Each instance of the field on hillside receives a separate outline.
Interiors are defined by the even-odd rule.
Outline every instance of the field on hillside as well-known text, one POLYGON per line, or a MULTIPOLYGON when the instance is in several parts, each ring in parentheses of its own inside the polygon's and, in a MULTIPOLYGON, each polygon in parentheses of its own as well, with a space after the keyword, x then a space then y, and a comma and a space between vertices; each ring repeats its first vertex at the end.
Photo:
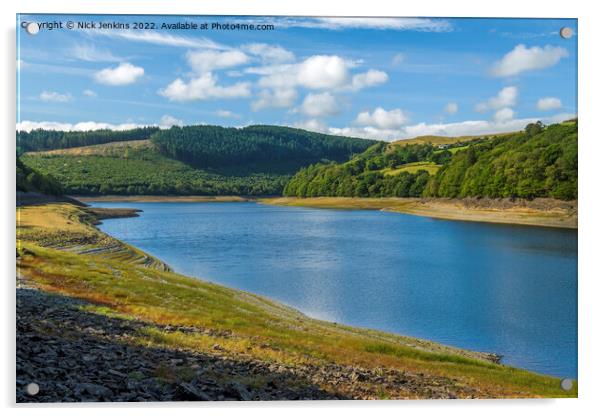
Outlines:
POLYGON ((489 134, 470 136, 442 136, 430 135, 415 137, 416 138, 398 140, 391 143, 392 145, 403 146, 418 144, 427 144, 429 143, 436 146, 441 145, 447 145, 465 142, 470 142, 476 140, 483 139, 487 140, 492 138, 509 136, 517 133, 515 131, 510 133, 489 134))
MULTIPOLYGON (((22 282, 47 292, 57 293, 83 300, 82 312, 125 322, 137 322, 138 328, 117 341, 146 348, 187 351, 244 362, 249 359, 278 370, 282 374, 297 374, 297 383, 311 383, 327 392, 349 398, 536 397, 576 397, 576 387, 570 392, 561 391, 558 379, 500 365, 488 360, 489 355, 448 347, 427 341, 311 319, 292 309, 262 297, 158 269, 152 264, 139 264, 133 260, 140 254, 131 252, 129 257, 118 258, 103 251, 75 253, 68 250, 83 233, 91 246, 108 237, 93 227, 94 212, 67 204, 19 208, 18 274, 22 282), (36 238, 51 234, 52 238, 36 238)), ((156 368, 135 377, 160 379, 164 383, 181 383, 186 374, 196 374, 197 368, 170 369, 171 363, 155 362, 156 368)), ((248 378, 236 380, 250 393, 264 389, 269 380, 248 378)))
POLYGON ((414 163, 409 163, 396 168, 386 168, 380 171, 386 175, 396 175, 402 172, 407 172, 412 174, 416 173, 420 170, 425 170, 431 175, 435 174, 441 166, 436 164, 432 162, 412 162, 414 163))

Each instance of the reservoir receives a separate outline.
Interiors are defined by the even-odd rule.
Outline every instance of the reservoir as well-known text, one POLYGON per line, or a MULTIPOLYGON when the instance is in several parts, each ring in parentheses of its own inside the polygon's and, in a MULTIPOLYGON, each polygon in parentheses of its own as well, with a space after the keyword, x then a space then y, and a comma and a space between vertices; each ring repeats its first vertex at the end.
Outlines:
POLYGON ((503 363, 558 377, 577 378, 577 230, 572 230, 440 220, 397 213, 363 210, 332 210, 264 205, 252 202, 228 203, 190 203, 164 202, 152 203, 104 202, 91 204, 97 207, 120 207, 141 209, 140 217, 107 220, 99 226, 101 230, 163 260, 177 272, 272 298, 298 309, 311 317, 422 338, 458 347, 501 354, 503 363))

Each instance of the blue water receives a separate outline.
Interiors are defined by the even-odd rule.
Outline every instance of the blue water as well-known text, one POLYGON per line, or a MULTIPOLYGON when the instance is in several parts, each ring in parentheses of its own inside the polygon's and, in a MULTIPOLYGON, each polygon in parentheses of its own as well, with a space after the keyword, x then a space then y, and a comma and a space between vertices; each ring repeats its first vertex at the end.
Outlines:
POLYGON ((577 231, 569 230, 450 221, 379 211, 351 211, 269 206, 252 203, 123 203, 94 203, 101 207, 128 207, 142 209, 141 217, 105 220, 100 229, 163 260, 178 272, 267 296, 297 308, 312 317, 424 338, 460 347, 503 354, 504 363, 562 377, 577 377, 577 231))

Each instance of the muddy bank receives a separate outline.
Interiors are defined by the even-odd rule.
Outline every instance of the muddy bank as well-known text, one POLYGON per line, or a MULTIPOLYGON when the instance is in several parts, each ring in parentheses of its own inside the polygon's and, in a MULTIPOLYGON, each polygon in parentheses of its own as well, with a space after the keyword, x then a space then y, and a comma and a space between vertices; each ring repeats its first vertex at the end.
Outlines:
POLYGON ((529 200, 478 198, 454 199, 432 198, 357 198, 335 197, 302 198, 284 197, 282 198, 264 198, 259 202, 277 205, 322 208, 351 209, 373 209, 396 212, 442 219, 468 221, 524 225, 562 228, 577 229, 578 223, 578 201, 564 201, 545 198, 529 200))

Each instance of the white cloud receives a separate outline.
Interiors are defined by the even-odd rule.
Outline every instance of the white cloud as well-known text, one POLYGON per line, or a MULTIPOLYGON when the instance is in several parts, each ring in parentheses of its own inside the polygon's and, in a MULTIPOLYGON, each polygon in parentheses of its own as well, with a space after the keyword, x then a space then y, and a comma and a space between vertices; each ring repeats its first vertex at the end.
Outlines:
POLYGON ((398 53, 393 56, 391 63, 395 66, 399 65, 403 62, 404 62, 406 58, 404 54, 402 53, 398 53))
POLYGON ((16 131, 29 131, 38 129, 64 131, 86 131, 106 129, 121 131, 123 130, 127 130, 139 127, 145 127, 146 125, 132 123, 114 124, 90 121, 75 123, 76 124, 59 122, 43 121, 39 122, 26 120, 16 124, 16 131))
POLYGON ((457 103, 453 102, 448 102, 450 103, 447 103, 444 109, 445 112, 449 114, 454 114, 458 112, 459 108, 457 103))
POLYGON ((558 123, 575 117, 575 114, 567 113, 560 113, 549 117, 541 118, 507 119, 503 120, 470 120, 461 122, 449 123, 436 123, 432 124, 422 123, 395 128, 380 128, 372 126, 356 127, 341 127, 343 128, 332 127, 322 130, 331 134, 374 139, 390 141, 428 135, 447 136, 451 137, 458 136, 477 136, 487 134, 492 134, 510 132, 523 130, 526 125, 540 120, 547 124, 558 123))
POLYGON ((96 81, 102 84, 113 86, 121 86, 131 84, 135 82, 144 75, 144 70, 142 67, 138 67, 129 63, 124 62, 113 68, 106 68, 95 73, 94 77, 96 81))
POLYGON ((365 126, 374 127, 380 129, 394 129, 399 128, 407 122, 408 118, 404 112, 400 109, 386 110, 381 107, 377 107, 371 114, 369 111, 362 112, 358 114, 355 120, 356 124, 365 126))
POLYGON ((540 99, 539 99, 537 103, 537 108, 542 111, 547 111, 557 109, 562 107, 562 104, 560 99, 555 97, 545 97, 540 99))
POLYGON ((497 123, 502 123, 507 122, 513 119, 514 117, 514 111, 510 108, 506 107, 496 111, 493 116, 493 120, 497 123))
POLYGON ((364 88, 377 85, 382 84, 388 81, 388 77, 387 73, 377 70, 371 69, 364 73, 357 74, 352 77, 352 81, 350 89, 354 91, 357 91, 364 88))
POLYGON ((93 45, 87 44, 77 44, 67 53, 72 57, 79 60, 90 62, 117 62, 123 60, 120 58, 115 56, 109 51, 104 49, 100 49, 93 45))
POLYGON ((435 32, 447 32, 452 30, 452 26, 447 20, 420 18, 364 17, 349 17, 335 18, 324 17, 320 18, 291 18, 261 19, 260 23, 271 22, 280 27, 299 27, 323 29, 333 30, 356 29, 393 30, 405 31, 410 30, 414 31, 435 32))
POLYGON ((491 110, 497 110, 506 107, 511 107, 515 105, 518 95, 518 88, 513 86, 509 86, 504 88, 498 92, 497 96, 491 98, 485 102, 479 103, 474 109, 479 112, 483 112, 491 110))
POLYGON ((202 51, 190 51, 185 55, 190 66, 196 73, 201 74, 215 70, 234 67, 247 63, 250 58, 242 52, 238 50, 223 51, 206 50, 202 51))
POLYGON ((217 110, 215 114, 220 117, 225 118, 240 118, 240 115, 231 111, 227 110, 217 110))
POLYGON ((298 63, 268 65, 259 67, 246 68, 244 73, 261 75, 257 84, 264 89, 260 93, 260 98, 254 102, 252 106, 255 111, 263 108, 274 107, 286 107, 293 103, 297 94, 296 89, 302 87, 311 90, 329 90, 335 92, 354 92, 364 88, 381 84, 389 79, 385 72, 371 69, 363 73, 352 75, 351 70, 359 63, 346 60, 336 55, 314 55, 298 63))
POLYGON ((294 103, 297 97, 297 93, 296 89, 284 87, 285 88, 275 88, 271 90, 267 89, 260 91, 258 99, 252 102, 251 107, 253 111, 258 111, 267 108, 284 108, 291 107, 294 103))
POLYGON ((89 32, 95 35, 102 35, 115 38, 120 38, 133 41, 148 43, 165 46, 190 48, 205 49, 213 49, 226 50, 230 48, 204 37, 189 37, 176 35, 172 35, 167 33, 155 31, 112 30, 100 30, 89 32))
POLYGON ((304 114, 311 117, 325 117, 335 115, 340 111, 336 98, 328 92, 323 92, 325 93, 315 94, 310 93, 306 96, 300 107, 300 111, 304 114))
POLYGON ((491 70, 492 75, 498 77, 506 77, 516 75, 523 72, 547 68, 555 65, 563 58, 568 56, 568 52, 565 48, 548 45, 542 47, 535 47, 529 48, 522 44, 518 44, 513 50, 508 53, 499 61, 494 64, 491 70))
POLYGON ((65 103, 73 100, 73 96, 69 93, 64 94, 56 92, 48 91, 44 91, 39 95, 39 99, 43 101, 50 102, 58 102, 65 103))
POLYGON ((335 55, 315 55, 302 62, 299 66, 297 76, 298 83, 303 86, 312 89, 325 89, 341 87, 348 82, 349 74, 348 63, 340 57, 335 55))
POLYGON ((329 129, 323 121, 315 119, 310 119, 301 122, 295 123, 294 127, 310 131, 321 133, 326 133, 329 129))
POLYGON ((164 129, 169 128, 173 126, 183 126, 184 122, 180 119, 174 117, 170 115, 163 115, 160 120, 159 123, 159 127, 164 129))
POLYGON ((97 97, 97 93, 92 90, 88 89, 86 89, 83 91, 83 95, 88 97, 93 98, 97 97))
POLYGON ((159 94, 167 98, 171 101, 177 101, 182 102, 189 101, 215 99, 228 99, 246 97, 250 95, 250 84, 246 82, 242 82, 227 86, 221 86, 217 84, 218 79, 214 74, 207 72, 186 82, 179 78, 175 80, 166 87, 158 91, 159 94))
POLYGON ((276 64, 294 61, 296 56, 291 52, 277 45, 271 45, 263 43, 250 43, 242 46, 242 49, 252 55, 260 57, 263 62, 269 64, 276 64))

